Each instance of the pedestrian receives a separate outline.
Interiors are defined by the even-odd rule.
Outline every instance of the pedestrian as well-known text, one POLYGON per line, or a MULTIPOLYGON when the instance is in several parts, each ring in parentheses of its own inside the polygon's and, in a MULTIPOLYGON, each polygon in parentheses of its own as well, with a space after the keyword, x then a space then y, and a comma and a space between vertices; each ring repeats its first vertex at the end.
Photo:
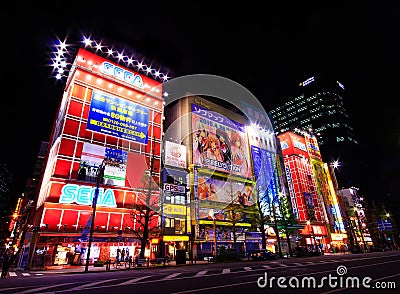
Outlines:
POLYGON ((119 247, 116 252, 116 263, 118 264, 120 260, 120 257, 121 251, 119 247))
POLYGON ((125 248, 123 248, 121 252, 121 261, 125 261, 125 248))
POLYGON ((12 254, 14 253, 8 248, 5 252, 4 254, 3 261, 1 277, 2 279, 6 278, 6 276, 10 267, 14 261, 16 256, 16 254, 12 254))

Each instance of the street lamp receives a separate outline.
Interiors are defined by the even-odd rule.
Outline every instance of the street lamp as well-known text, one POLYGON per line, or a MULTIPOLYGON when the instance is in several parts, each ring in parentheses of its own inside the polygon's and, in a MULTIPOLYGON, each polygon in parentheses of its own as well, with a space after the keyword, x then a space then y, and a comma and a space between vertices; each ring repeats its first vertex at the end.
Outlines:
POLYGON ((93 197, 92 204, 93 210, 92 214, 90 230, 88 247, 87 250, 86 263, 85 268, 85 272, 88 272, 89 262, 90 258, 90 254, 93 236, 94 226, 95 216, 96 212, 97 200, 99 193, 99 187, 104 175, 105 162, 105 158, 100 165, 99 165, 96 176, 96 186, 95 193, 93 197))
POLYGON ((216 225, 216 219, 215 214, 213 209, 210 209, 209 212, 209 216, 212 217, 213 221, 213 225, 214 241, 214 248, 213 253, 214 257, 214 261, 216 261, 217 255, 217 242, 216 225))

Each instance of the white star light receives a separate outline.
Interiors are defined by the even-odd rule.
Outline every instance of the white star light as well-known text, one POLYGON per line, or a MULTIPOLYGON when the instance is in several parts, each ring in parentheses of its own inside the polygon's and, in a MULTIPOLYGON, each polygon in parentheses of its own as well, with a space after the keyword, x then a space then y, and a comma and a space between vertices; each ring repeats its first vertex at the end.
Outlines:
MULTIPOLYGON (((134 58, 135 56, 128 57, 127 55, 124 55, 124 50, 120 52, 102 44, 102 42, 98 42, 93 40, 89 37, 82 35, 83 44, 85 48, 88 47, 92 48, 97 53, 99 52, 107 54, 107 58, 111 58, 118 59, 115 61, 119 63, 122 61, 125 66, 134 66, 141 71, 146 75, 151 74, 156 78, 160 80, 165 81, 169 78, 168 74, 163 73, 159 70, 156 70, 146 64, 142 61, 138 61, 138 60, 134 58)), ((53 56, 52 60, 54 69, 68 70, 67 66, 72 64, 70 58, 74 58, 70 54, 77 51, 74 49, 67 50, 67 46, 73 47, 72 43, 67 45, 66 40, 62 41, 58 39, 57 44, 53 45, 53 56)), ((58 76, 57 78, 62 78, 58 76)))

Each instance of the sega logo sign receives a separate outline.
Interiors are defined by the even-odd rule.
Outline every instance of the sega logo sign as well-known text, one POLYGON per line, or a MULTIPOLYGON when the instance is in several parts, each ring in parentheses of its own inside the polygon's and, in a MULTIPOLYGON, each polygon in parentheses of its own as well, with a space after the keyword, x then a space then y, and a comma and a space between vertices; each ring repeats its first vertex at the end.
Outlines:
POLYGON ((164 184, 164 191, 175 193, 185 193, 185 186, 181 186, 172 184, 165 183, 167 184, 164 184))
POLYGON ((142 77, 120 67, 116 66, 113 64, 106 61, 102 63, 101 70, 104 74, 110 75, 116 78, 129 84, 131 84, 139 88, 144 89, 144 87, 142 77))

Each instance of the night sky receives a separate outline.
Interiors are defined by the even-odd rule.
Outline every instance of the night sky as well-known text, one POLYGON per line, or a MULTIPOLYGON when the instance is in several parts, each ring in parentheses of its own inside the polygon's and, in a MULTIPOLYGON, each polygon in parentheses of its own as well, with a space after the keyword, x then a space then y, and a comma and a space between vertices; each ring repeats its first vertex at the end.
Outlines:
POLYGON ((280 4, 245 7, 246 2, 216 7, 214 2, 203 1, 183 7, 153 2, 146 4, 134 2, 129 8, 120 3, 111 3, 107 6, 85 7, 65 3, 66 7, 54 9, 35 7, 35 14, 32 7, 1 12, 3 69, 1 73, 3 88, 1 100, 2 126, 1 160, 9 163, 16 171, 18 189, 22 192, 27 178, 31 176, 41 141, 48 141, 59 102, 62 98, 63 84, 51 77, 48 52, 56 37, 63 39, 84 33, 93 35, 97 39, 105 38, 121 49, 125 46, 145 57, 148 63, 161 66, 161 71, 169 71, 173 77, 192 74, 212 74, 231 79, 250 90, 261 102, 267 110, 284 98, 293 94, 292 89, 300 82, 319 73, 327 73, 339 80, 346 88, 346 103, 364 158, 364 182, 360 186, 365 197, 385 202, 390 211, 400 214, 400 116, 396 93, 399 77, 399 19, 398 10, 375 2, 356 7, 323 4, 313 5, 302 2, 298 4, 280 4))

